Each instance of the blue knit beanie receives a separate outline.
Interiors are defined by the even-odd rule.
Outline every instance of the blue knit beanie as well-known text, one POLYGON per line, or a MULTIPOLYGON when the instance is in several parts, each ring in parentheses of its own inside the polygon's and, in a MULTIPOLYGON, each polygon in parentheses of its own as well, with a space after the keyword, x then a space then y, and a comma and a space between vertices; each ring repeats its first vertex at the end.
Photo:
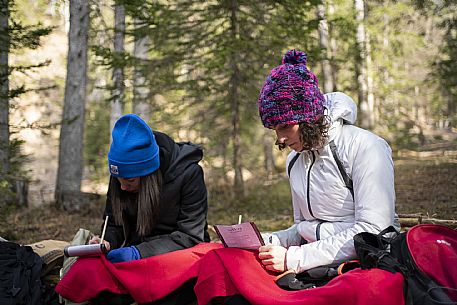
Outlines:
POLYGON ((134 114, 128 114, 118 118, 112 131, 112 141, 108 155, 108 161, 110 174, 115 177, 130 178, 145 176, 157 170, 160 166, 159 149, 152 131, 150 127, 138 116, 134 114))

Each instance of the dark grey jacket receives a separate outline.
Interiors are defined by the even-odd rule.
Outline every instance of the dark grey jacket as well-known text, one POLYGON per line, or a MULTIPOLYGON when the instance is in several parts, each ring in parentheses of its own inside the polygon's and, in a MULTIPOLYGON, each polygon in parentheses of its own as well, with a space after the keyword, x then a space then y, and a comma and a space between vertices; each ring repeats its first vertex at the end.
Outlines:
POLYGON ((163 182, 159 215, 152 233, 144 237, 139 236, 136 231, 136 225, 137 213, 136 208, 123 211, 123 226, 115 226, 110 197, 110 188, 108 192, 104 216, 109 215, 109 220, 105 236, 105 240, 109 241, 112 249, 124 246, 135 245, 143 258, 191 247, 201 242, 210 241, 207 229, 207 193, 202 169, 198 164, 203 155, 202 149, 198 146, 189 142, 183 143, 176 143, 168 136, 159 132, 154 132, 160 153, 160 167, 163 177, 163 182))

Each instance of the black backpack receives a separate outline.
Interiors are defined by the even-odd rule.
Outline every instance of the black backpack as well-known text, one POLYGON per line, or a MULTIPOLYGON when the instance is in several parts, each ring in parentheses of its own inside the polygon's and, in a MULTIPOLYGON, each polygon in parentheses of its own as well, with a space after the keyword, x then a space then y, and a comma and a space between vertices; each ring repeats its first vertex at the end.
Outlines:
POLYGON ((42 260, 39 255, 34 252, 30 246, 23 246, 10 242, 0 241, 0 305, 42 305, 41 297, 42 287, 40 278, 42 267, 42 260))
POLYGON ((420 305, 457 304, 457 231, 438 225, 425 224, 427 225, 417 225, 406 232, 399 233, 391 226, 381 232, 377 235, 366 232, 360 233, 354 236, 354 244, 362 269, 378 268, 392 272, 401 272, 404 278, 404 287, 405 305, 420 305))

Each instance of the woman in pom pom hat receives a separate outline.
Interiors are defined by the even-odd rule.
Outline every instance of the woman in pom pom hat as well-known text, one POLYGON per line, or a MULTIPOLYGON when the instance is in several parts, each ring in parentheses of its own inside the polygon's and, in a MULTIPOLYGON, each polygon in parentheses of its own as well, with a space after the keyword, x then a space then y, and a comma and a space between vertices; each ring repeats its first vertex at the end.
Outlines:
POLYGON ((262 87, 258 101, 259 113, 264 127, 274 130, 277 136, 277 144, 280 150, 288 146, 293 151, 287 156, 286 167, 290 183, 294 216, 294 223, 290 228, 270 234, 263 234, 266 244, 259 249, 259 258, 267 270, 278 272, 292 270, 298 273, 320 266, 339 263, 356 257, 352 239, 355 234, 365 231, 376 233, 391 225, 399 226, 395 211, 394 173, 390 147, 383 139, 370 132, 354 126, 356 120, 357 108, 353 100, 348 96, 340 92, 324 94, 319 90, 317 77, 307 68, 307 58, 306 53, 291 49, 284 56, 281 65, 273 69, 262 87))

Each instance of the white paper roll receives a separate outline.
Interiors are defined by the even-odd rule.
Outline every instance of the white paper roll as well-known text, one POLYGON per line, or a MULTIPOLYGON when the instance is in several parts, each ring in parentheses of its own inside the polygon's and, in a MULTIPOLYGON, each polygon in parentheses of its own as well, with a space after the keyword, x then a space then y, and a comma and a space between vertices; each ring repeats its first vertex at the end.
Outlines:
POLYGON ((86 245, 68 246, 64 248, 64 252, 65 256, 69 257, 76 256, 81 256, 96 255, 103 254, 107 252, 106 246, 103 244, 93 244, 89 245, 86 245))

